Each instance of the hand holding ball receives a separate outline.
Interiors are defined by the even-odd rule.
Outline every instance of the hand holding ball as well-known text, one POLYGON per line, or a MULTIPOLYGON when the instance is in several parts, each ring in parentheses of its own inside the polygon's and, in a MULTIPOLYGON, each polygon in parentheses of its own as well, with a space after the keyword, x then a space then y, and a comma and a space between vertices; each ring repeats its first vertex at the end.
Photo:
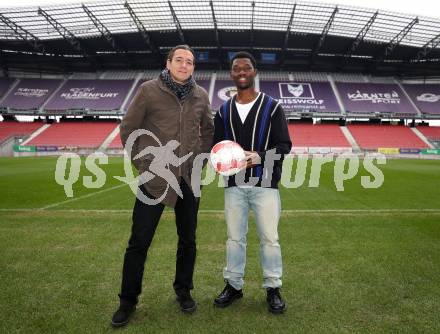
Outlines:
POLYGON ((236 174, 241 170, 246 167, 246 156, 245 152, 241 146, 237 143, 233 141, 228 140, 224 140, 216 144, 212 149, 210 155, 210 161, 212 165, 216 172, 224 176, 228 176, 236 174))

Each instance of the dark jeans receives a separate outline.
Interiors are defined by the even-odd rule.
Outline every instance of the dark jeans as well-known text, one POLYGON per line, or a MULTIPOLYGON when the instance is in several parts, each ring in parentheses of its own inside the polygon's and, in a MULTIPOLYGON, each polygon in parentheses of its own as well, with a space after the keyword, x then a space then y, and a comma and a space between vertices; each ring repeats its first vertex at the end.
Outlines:
MULTIPOLYGON (((137 303, 142 287, 142 281, 147 254, 164 208, 164 204, 148 205, 136 198, 136 200, 133 211, 133 221, 131 235, 125 253, 120 298, 125 301, 133 303, 137 303)), ((197 216, 199 204, 199 199, 195 198, 189 186, 182 180, 180 184, 183 196, 183 198, 178 197, 176 205, 174 209, 175 212, 178 240, 176 260, 176 269, 175 278, 173 286, 178 295, 180 291, 193 289, 193 275, 196 256, 196 238, 197 216)), ((140 188, 146 196, 151 197, 142 186, 140 188)))

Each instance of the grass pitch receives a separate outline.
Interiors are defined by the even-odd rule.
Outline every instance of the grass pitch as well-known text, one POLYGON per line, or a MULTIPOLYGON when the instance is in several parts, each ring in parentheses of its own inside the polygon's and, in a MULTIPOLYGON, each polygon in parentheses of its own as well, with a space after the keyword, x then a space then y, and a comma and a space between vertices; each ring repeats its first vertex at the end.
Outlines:
MULTIPOLYGON (((344 191, 337 191, 334 182, 334 163, 325 164, 322 169, 319 187, 309 187, 310 165, 303 186, 292 189, 280 188, 283 208, 279 229, 284 264, 283 293, 289 308, 284 315, 275 316, 267 312, 258 255, 258 241, 251 216, 248 238, 248 257, 245 281, 244 298, 227 309, 215 309, 211 303, 223 287, 222 274, 225 258, 226 229, 223 217, 223 190, 217 187, 218 180, 203 188, 198 231, 198 256, 194 278, 195 282, 194 296, 199 306, 194 315, 181 314, 172 289, 177 239, 172 211, 165 212, 150 250, 144 277, 144 288, 137 311, 124 333, 293 333, 439 333, 440 324, 440 161, 410 160, 389 160, 386 165, 379 166, 384 176, 384 183, 379 189, 363 189, 360 176, 370 174, 362 168, 354 179, 344 182, 344 191)), ((82 184, 82 176, 92 175, 82 163, 79 181, 73 186, 74 198, 67 198, 62 187, 54 181, 56 158, 2 158, 0 166, 0 333, 111 333, 110 318, 117 305, 123 255, 130 231, 134 194, 112 176, 123 176, 122 158, 111 158, 108 165, 102 166, 108 176, 102 189, 87 189, 82 184)))

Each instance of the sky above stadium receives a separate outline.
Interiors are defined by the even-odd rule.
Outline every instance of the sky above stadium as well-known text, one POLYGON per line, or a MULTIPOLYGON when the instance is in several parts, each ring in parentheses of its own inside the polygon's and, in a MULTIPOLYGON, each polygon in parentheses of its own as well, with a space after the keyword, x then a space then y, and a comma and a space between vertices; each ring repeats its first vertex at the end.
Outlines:
MULTIPOLYGON (((440 0, 421 0, 413 1, 391 0, 386 1, 380 0, 318 0, 313 2, 336 4, 348 6, 368 8, 408 14, 431 17, 440 17, 440 0)), ((0 6, 1 7, 35 6, 41 6, 48 5, 89 2, 91 1, 77 0, 16 0, 12 1, 4 1, 0 6)), ((306 0, 299 0, 299 2, 310 2, 306 0)))

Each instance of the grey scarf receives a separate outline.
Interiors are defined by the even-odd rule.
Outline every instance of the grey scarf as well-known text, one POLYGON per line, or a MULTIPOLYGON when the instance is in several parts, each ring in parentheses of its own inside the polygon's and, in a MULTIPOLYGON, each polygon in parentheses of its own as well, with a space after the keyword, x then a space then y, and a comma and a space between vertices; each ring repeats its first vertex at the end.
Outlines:
POLYGON ((186 83, 182 85, 177 83, 172 79, 168 69, 164 69, 161 73, 159 77, 164 83, 178 98, 180 102, 183 102, 185 99, 189 94, 195 85, 195 81, 191 75, 189 79, 188 79, 186 83))

